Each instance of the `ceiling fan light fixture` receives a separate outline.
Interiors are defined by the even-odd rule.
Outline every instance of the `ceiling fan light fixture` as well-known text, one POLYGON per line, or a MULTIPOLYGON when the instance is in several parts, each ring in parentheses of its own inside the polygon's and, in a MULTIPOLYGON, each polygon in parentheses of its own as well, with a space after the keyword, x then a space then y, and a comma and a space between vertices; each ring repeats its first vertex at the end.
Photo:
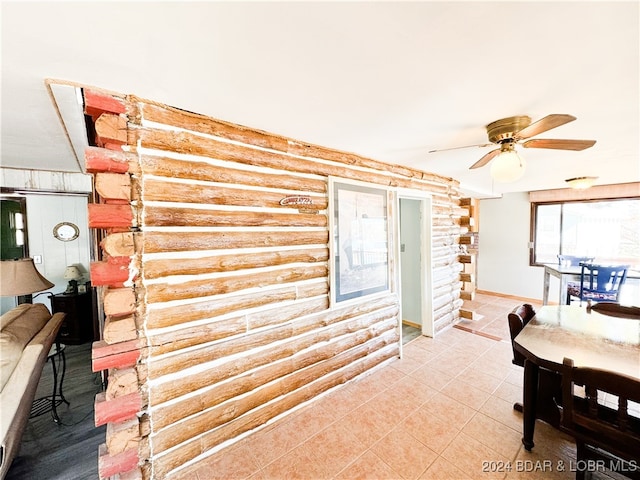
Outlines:
POLYGON ((577 177, 565 180, 570 188, 575 189, 587 189, 593 186, 594 182, 599 177, 587 176, 577 177))
POLYGON ((526 165, 525 160, 512 148, 504 150, 495 157, 491 163, 490 172, 492 177, 496 182, 503 183, 507 183, 515 181, 523 177, 526 165))

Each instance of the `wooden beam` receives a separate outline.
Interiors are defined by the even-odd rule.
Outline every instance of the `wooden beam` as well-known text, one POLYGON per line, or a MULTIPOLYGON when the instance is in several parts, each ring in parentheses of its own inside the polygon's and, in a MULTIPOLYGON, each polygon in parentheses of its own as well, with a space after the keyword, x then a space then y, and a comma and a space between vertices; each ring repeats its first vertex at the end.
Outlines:
POLYGON ((102 200, 116 200, 128 203, 131 201, 131 179, 129 174, 125 173, 121 174, 120 173, 103 172, 95 174, 95 189, 100 196, 102 200))
POLYGON ((102 228, 106 229, 115 228, 128 228, 132 227, 134 218, 131 206, 127 205, 113 204, 103 204, 89 203, 88 208, 89 228, 102 228))
POLYGON ((122 368, 131 367, 135 365, 140 357, 141 353, 140 349, 141 345, 138 339, 111 345, 103 341, 94 342, 92 348, 92 371, 97 372, 112 368, 122 368))
POLYGON ((95 121, 96 137, 96 143, 99 145, 110 144, 123 145, 127 143, 127 121, 125 117, 119 115, 115 115, 104 113, 95 121))
POLYGON ((105 315, 110 316, 119 317, 134 313, 136 306, 136 301, 135 294, 132 288, 109 288, 104 292, 103 299, 103 306, 105 315))
POLYGON ((90 267, 90 276, 93 287, 94 286, 116 285, 120 286, 130 278, 129 266, 131 262, 131 257, 110 257, 108 261, 96 262, 91 262, 90 267))
POLYGON ((120 151, 115 151, 98 147, 85 147, 85 166, 88 173, 108 172, 117 173, 137 173, 137 157, 132 154, 120 151))
POLYGON ((115 96, 85 88, 83 92, 85 108, 85 113, 93 117, 97 117, 101 114, 107 112, 119 114, 126 113, 126 106, 124 100, 115 96))
POLYGON ((121 473, 130 471, 136 467, 138 463, 138 452, 137 448, 134 448, 127 450, 115 455, 109 455, 106 447, 104 444, 99 447, 98 468, 99 477, 102 479, 107 479, 121 473))
POLYGON ((99 392, 96 396, 94 404, 95 422, 96 427, 112 422, 122 422, 136 418, 137 414, 141 411, 143 404, 141 394, 137 392, 107 401, 105 392, 99 392))

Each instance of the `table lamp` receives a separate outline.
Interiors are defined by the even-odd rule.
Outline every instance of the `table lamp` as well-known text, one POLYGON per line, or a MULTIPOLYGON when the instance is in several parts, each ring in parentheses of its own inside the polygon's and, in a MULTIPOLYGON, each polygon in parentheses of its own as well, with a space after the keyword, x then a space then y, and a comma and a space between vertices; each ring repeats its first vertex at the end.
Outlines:
POLYGON ((32 303, 32 298, 31 294, 45 290, 55 285, 49 281, 39 273, 34 264, 32 258, 24 258, 15 260, 4 260, 0 261, 0 296, 18 296, 17 304, 32 303))
POLYGON ((71 265, 66 267, 63 278, 69 281, 66 292, 64 293, 71 293, 76 294, 78 291, 77 284, 78 286, 78 280, 82 278, 82 274, 79 268, 75 265, 71 265))

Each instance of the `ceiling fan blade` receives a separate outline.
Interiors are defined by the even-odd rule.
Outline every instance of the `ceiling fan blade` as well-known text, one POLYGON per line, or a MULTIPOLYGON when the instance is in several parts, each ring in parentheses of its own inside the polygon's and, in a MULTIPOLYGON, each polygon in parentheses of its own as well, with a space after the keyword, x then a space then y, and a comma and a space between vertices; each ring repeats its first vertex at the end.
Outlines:
POLYGON ((520 144, 524 147, 529 148, 540 148, 551 149, 570 150, 579 151, 593 146, 597 142, 594 140, 575 140, 553 139, 532 139, 520 144))
POLYGON ((471 166, 470 169, 474 169, 479 168, 487 164, 496 156, 501 152, 500 148, 492 150, 485 155, 478 161, 471 166))
POLYGON ((440 152, 453 150, 466 148, 477 147, 481 147, 479 148, 491 146, 495 145, 492 143, 488 143, 490 144, 479 144, 462 146, 454 147, 439 149, 429 150, 428 153, 436 153, 440 152))
POLYGON ((516 133, 514 137, 517 140, 526 139, 570 122, 576 120, 576 117, 566 114, 550 114, 524 128, 516 133))

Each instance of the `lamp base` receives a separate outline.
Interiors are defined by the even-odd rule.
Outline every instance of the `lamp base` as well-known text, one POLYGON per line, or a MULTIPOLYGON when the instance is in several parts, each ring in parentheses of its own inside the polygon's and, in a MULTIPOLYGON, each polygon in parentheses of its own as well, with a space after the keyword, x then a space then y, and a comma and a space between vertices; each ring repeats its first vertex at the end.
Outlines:
POLYGON ((64 293, 67 294, 77 294, 78 292, 78 282, 75 280, 70 280, 64 293))
POLYGON ((32 294, 29 294, 25 295, 17 296, 17 305, 26 304, 24 303, 29 304, 33 303, 33 296, 32 294))

